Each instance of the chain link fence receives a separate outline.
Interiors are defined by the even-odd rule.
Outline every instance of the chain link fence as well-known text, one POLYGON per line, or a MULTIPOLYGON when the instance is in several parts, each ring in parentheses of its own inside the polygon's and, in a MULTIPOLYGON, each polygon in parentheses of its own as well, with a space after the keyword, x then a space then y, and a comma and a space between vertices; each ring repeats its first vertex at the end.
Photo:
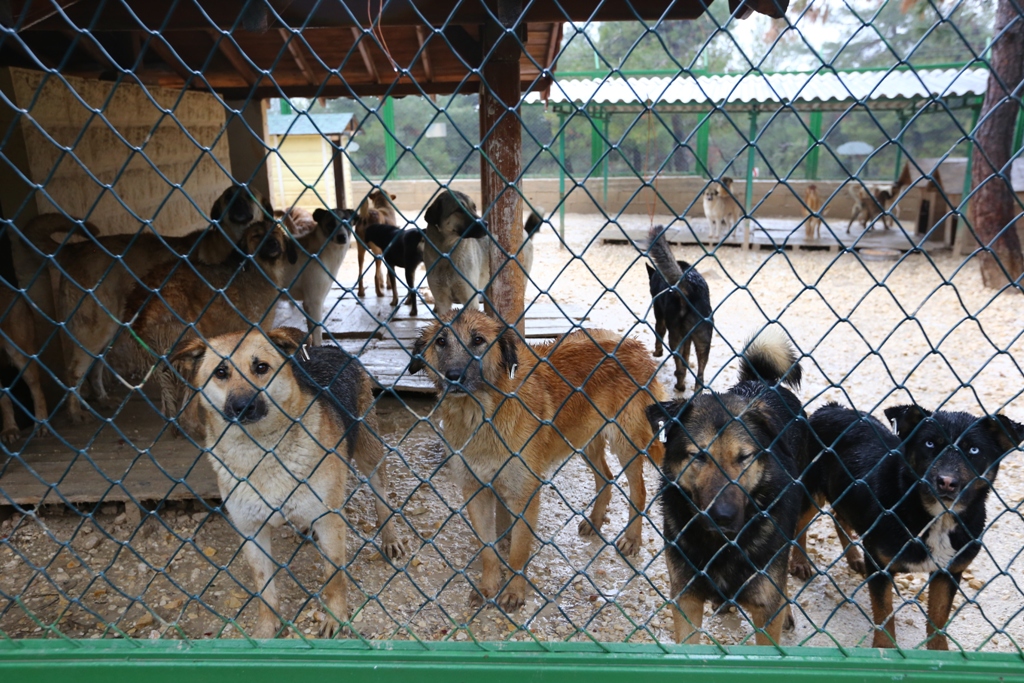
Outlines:
MULTIPOLYGON (((1018 3, 1007 26, 988 2, 842 2, 752 3, 752 18, 732 3, 675 3, 651 17, 610 0, 592 7, 525 8, 522 18, 460 2, 410 10, 269 1, 252 3, 9 3, 0 36, 4 175, 0 309, 4 363, 0 471, 0 633, 9 645, 32 639, 344 639, 364 647, 409 640, 431 650, 441 643, 522 643, 543 651, 563 643, 634 644, 669 653, 677 642, 731 646, 934 649, 1021 654, 1024 641, 1021 314, 1019 273, 991 290, 975 266, 996 244, 972 223, 972 171, 986 117, 994 36, 1009 41, 1024 20, 1018 3), (486 65, 513 39, 523 102, 507 109, 486 65), (521 129, 521 140, 501 138, 507 116, 521 129), (495 176, 502 191, 481 189, 480 174, 495 176), (503 154, 522 159, 513 178, 503 154)), ((1002 83, 1015 125, 1008 160, 984 181, 1005 185, 1014 217, 996 238, 1015 236, 1022 205, 1020 84, 1002 83)))

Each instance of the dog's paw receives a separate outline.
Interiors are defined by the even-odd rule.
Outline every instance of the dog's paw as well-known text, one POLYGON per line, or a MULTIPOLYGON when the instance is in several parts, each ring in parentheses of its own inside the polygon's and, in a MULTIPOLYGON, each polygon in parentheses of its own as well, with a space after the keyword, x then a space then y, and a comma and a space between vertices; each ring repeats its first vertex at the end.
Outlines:
POLYGON ((642 545, 642 537, 640 536, 633 537, 628 535, 624 535, 617 541, 616 545, 620 553, 625 556, 634 556, 638 554, 642 545))
POLYGON ((846 559, 847 563, 850 569, 855 573, 862 576, 867 576, 867 571, 866 564, 862 552, 858 549, 852 548, 847 552, 846 559))
POLYGON ((343 637, 345 638, 352 637, 353 633, 349 626, 339 622, 329 615, 326 620, 320 627, 318 635, 322 639, 333 639, 337 637, 343 637))
POLYGON ((788 605, 786 608, 786 613, 784 617, 783 626, 783 630, 787 631, 791 631, 795 629, 795 619, 791 609, 788 605))
POLYGON ((664 354, 664 350, 662 346, 658 346, 654 348, 653 356, 656 357, 660 357, 664 354))
POLYGON ((391 560, 396 560, 404 557, 408 551, 405 541, 394 538, 384 538, 381 543, 380 550, 383 555, 391 560))
POLYGON ((591 518, 585 517, 580 522, 578 526, 578 535, 584 538, 592 538, 597 537, 603 525, 609 521, 609 517, 606 513, 599 522, 595 523, 591 518))
POLYGON ((262 615, 257 621, 255 627, 251 630, 250 635, 253 639, 261 640, 266 639, 272 639, 276 637, 280 628, 280 622, 276 617, 264 618, 262 615))
POLYGON ((501 594, 497 601, 498 606, 506 613, 511 613, 521 608, 525 603, 525 588, 518 587, 513 584, 501 594))
POLYGON ((789 571, 792 576, 798 579, 805 581, 810 578, 814 574, 814 570, 809 560, 803 553, 794 548, 794 552, 790 559, 789 567, 789 571))
POLYGON ((20 430, 16 427, 5 429, 0 433, 0 441, 9 445, 15 443, 20 437, 20 430))

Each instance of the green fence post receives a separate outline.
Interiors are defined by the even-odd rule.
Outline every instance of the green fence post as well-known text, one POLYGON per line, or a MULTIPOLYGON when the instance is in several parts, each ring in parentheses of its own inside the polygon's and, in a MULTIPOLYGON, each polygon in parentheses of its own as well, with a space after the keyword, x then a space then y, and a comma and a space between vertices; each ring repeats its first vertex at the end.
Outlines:
MULTIPOLYGON (((606 212, 608 211, 608 195, 609 173, 609 155, 605 154, 603 160, 603 205, 606 212)), ((609 134, 610 118, 610 114, 605 112, 602 118, 602 126, 604 138, 604 144, 606 147, 609 134)))
POLYGON ((393 98, 387 97, 383 100, 381 111, 382 121, 385 128, 385 155, 386 171, 384 177, 394 180, 398 178, 397 169, 397 150, 395 134, 394 102, 393 98))
POLYGON ((701 167, 701 175, 706 178, 710 178, 710 172, 708 164, 709 144, 709 122, 712 112, 708 112, 702 117, 698 123, 697 134, 697 158, 701 167))
POLYGON ((753 196, 753 182, 756 150, 755 143, 757 132, 757 117, 758 113, 755 107, 749 114, 750 119, 748 157, 745 194, 745 209, 746 217, 744 230, 743 249, 749 249, 751 245, 751 222, 750 215, 752 210, 753 196))
POLYGON ((566 117, 564 113, 560 111, 559 114, 559 232, 562 244, 564 250, 565 228, 565 133, 566 117))
POLYGON ((806 179, 811 180, 817 180, 818 172, 820 149, 820 145, 823 123, 823 113, 819 110, 815 110, 810 113, 809 120, 809 144, 811 148, 807 158, 806 171, 806 179))
POLYGON ((898 180, 903 157, 902 142, 902 132, 908 119, 902 110, 898 112, 899 126, 899 131, 896 140, 897 145, 895 169, 893 178, 894 182, 898 180))
POLYGON ((1015 155, 1021 152, 1024 147, 1024 105, 1019 110, 1015 130, 1014 141, 1012 149, 1012 154, 1015 155))
MULTIPOLYGON (((591 177, 593 177, 595 171, 601 164, 602 155, 604 146, 602 136, 597 124, 604 114, 599 106, 596 112, 588 117, 591 124, 591 177)), ((602 207, 607 211, 607 206, 602 207)))

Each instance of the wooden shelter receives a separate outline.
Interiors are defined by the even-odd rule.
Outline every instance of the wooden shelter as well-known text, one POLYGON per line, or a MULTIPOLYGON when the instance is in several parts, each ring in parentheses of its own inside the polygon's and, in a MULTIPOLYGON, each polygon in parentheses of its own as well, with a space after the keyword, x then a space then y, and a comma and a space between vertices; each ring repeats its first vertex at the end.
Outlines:
MULTIPOLYGON (((149 84, 215 91, 237 109, 251 135, 265 132, 253 129, 256 118, 245 113, 249 103, 273 96, 321 97, 455 93, 479 89, 482 148, 482 196, 493 234, 491 303, 507 321, 521 321, 526 280, 520 268, 505 268, 509 253, 519 252, 522 206, 515 188, 521 175, 521 124, 515 113, 525 91, 549 89, 566 21, 661 20, 698 18, 705 10, 707 0, 654 0, 640 4, 624 0, 573 0, 563 3, 525 3, 520 0, 394 1, 378 4, 349 0, 327 3, 316 0, 200 0, 168 4, 143 0, 109 3, 98 0, 54 0, 48 3, 13 0, 8 21, 17 38, 3 41, 0 56, 2 64, 57 69, 63 74, 103 79, 131 78, 149 84)), ((741 17, 755 11, 778 17, 784 13, 788 0, 729 0, 732 11, 741 17)), ((266 186, 264 159, 247 158, 252 168, 236 168, 236 153, 232 152, 232 175, 266 186)))

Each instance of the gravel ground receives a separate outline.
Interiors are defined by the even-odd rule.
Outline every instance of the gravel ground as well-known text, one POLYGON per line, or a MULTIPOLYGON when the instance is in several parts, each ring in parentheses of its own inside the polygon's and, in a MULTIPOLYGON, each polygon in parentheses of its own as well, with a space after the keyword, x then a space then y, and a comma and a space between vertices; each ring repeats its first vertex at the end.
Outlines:
MULTIPOLYGON (((780 321, 805 356, 802 395, 810 411, 828 399, 880 414, 883 406, 914 400, 925 407, 1006 413, 1024 422, 1020 298, 984 291, 975 267, 949 255, 910 255, 902 261, 865 261, 822 251, 746 252, 730 247, 713 256, 690 247, 674 249, 678 257, 693 262, 709 281, 717 330, 706 377, 714 388, 725 389, 735 380, 735 348, 769 320, 780 321)), ((354 532, 350 536, 352 629, 364 638, 382 639, 671 641, 671 617, 665 606, 667 578, 657 531, 661 516, 652 507, 640 556, 627 563, 612 545, 627 516, 623 491, 613 499, 606 540, 581 539, 576 532, 579 516, 592 502, 591 476, 579 458, 566 463, 545 492, 539 535, 546 540, 527 570, 538 592, 510 619, 493 607, 471 613, 465 576, 479 577, 469 530, 460 513, 461 497, 445 466, 445 451, 430 421, 431 399, 380 400, 381 429, 396 452, 387 462, 396 489, 392 504, 403 509, 411 555, 392 565, 373 549, 372 509, 368 492, 358 489, 344 510, 354 532)), ((168 504, 139 531, 120 505, 106 504, 89 520, 73 510, 46 507, 27 518, 8 519, 0 528, 0 631, 12 638, 55 636, 51 627, 73 637, 236 637, 255 620, 247 567, 239 552, 239 538, 219 513, 193 502, 168 504)), ((966 576, 949 633, 964 649, 1017 650, 1024 641, 1023 520, 1024 468, 1018 451, 1005 459, 990 502, 986 548, 966 576)), ((597 216, 569 215, 567 251, 548 230, 537 238, 533 282, 557 301, 593 305, 587 325, 635 334, 651 345, 654 335, 644 319, 650 302, 643 257, 631 246, 590 243, 604 223, 597 216)), ((846 569, 830 524, 821 518, 810 531, 809 548, 821 574, 806 584, 789 579, 797 626, 782 637, 785 644, 865 646, 870 643, 869 599, 860 579, 846 569)), ((295 621, 288 637, 315 635, 324 615, 312 594, 322 585, 322 559, 313 545, 288 528, 274 532, 275 556, 284 566, 278 575, 284 617, 295 621)), ((924 637, 926 575, 902 575, 897 617, 901 645, 915 648, 924 637)), ((704 623, 710 635, 722 643, 753 642, 751 628, 741 613, 729 608, 704 623)), ((339 281, 354 282, 355 258, 344 263, 339 281)), ((631 228, 648 226, 647 216, 623 219, 631 228)), ((669 387, 673 381, 670 361, 660 373, 669 387)))

